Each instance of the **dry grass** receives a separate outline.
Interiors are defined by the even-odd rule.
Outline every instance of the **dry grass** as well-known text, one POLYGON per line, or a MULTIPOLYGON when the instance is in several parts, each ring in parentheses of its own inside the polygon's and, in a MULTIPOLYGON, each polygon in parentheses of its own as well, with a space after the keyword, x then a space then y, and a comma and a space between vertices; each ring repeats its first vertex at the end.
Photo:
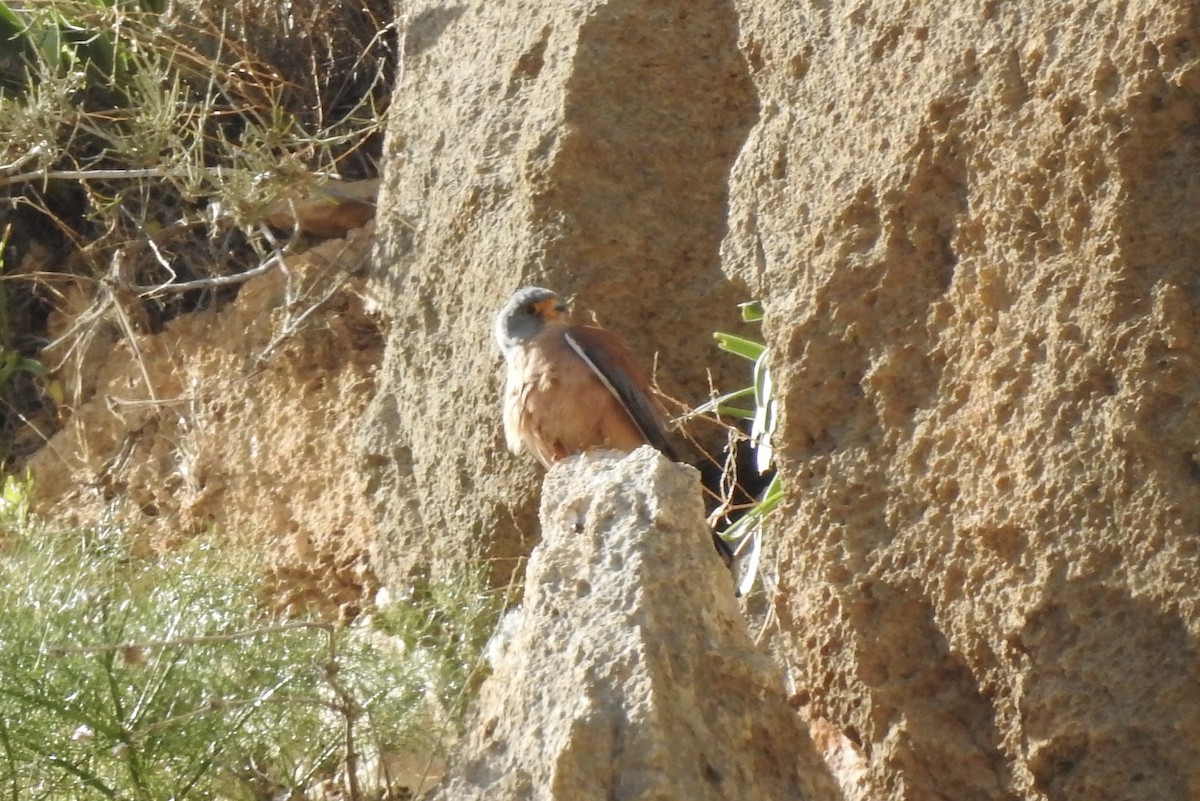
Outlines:
MULTIPOLYGON (((100 326, 115 326, 130 342, 135 333, 155 331, 175 315, 232 298, 245 278, 272 268, 295 242, 272 231, 263 218, 273 203, 331 177, 358 178, 376 175, 383 117, 395 69, 390 3, 374 0, 361 3, 178 2, 158 13, 156 0, 103 5, 85 0, 32 0, 16 16, 26 28, 4 45, 10 54, 25 49, 22 60, 0 59, 0 231, 5 237, 0 318, 0 364, 29 365, 47 345, 46 322, 52 309, 77 302, 81 286, 92 305, 69 336, 85 344, 100 326)), ((3 462, 38 444, 55 425, 55 406, 36 370, 0 371, 0 426, 9 445, 0 455, 3 462)))

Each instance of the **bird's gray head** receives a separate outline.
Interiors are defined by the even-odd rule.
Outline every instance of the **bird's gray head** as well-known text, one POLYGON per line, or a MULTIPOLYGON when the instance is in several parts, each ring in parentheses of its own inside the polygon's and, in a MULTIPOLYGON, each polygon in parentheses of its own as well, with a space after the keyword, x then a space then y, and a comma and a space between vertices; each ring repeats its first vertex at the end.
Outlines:
POLYGON ((495 323, 494 334, 497 345, 505 356, 515 347, 540 333, 550 321, 563 319, 568 308, 554 291, 539 287, 523 287, 515 292, 500 310, 495 323))

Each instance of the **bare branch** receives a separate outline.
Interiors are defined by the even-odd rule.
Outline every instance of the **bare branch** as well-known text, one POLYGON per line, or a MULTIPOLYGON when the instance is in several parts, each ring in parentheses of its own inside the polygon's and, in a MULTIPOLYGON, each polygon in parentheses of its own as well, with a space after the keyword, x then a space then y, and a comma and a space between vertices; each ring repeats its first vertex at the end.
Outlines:
POLYGON ((106 180, 159 178, 169 176, 172 171, 167 168, 157 168, 74 170, 39 170, 0 178, 0 187, 40 180, 106 180))
POLYGON ((184 282, 167 282, 156 286, 134 285, 129 287, 141 297, 147 297, 166 292, 182 292, 197 289, 209 289, 241 283, 269 272, 279 259, 273 254, 268 260, 254 268, 241 273, 223 276, 216 276, 184 282))

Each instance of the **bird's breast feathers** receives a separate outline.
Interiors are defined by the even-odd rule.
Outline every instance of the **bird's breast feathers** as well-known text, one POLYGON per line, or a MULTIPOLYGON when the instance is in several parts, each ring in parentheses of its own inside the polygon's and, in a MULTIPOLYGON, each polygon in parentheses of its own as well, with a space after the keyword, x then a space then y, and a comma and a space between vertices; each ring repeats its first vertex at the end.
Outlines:
POLYGON ((515 453, 525 446, 547 465, 568 455, 597 448, 632 450, 646 441, 612 390, 608 380, 596 374, 593 365, 579 354, 568 340, 569 334, 582 329, 554 326, 510 351, 505 394, 504 423, 507 444, 515 453))

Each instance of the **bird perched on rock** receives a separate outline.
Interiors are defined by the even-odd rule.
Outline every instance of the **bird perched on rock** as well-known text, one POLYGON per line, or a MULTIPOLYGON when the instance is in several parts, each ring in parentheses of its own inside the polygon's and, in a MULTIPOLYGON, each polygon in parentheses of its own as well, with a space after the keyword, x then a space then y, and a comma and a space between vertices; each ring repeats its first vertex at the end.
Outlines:
MULTIPOLYGON (((499 311, 494 330, 495 340, 507 363, 507 375, 503 398, 503 423, 508 447, 515 453, 526 447, 545 467, 569 455, 596 449, 630 451, 648 443, 675 462, 681 459, 668 440, 663 414, 651 396, 649 382, 622 338, 598 326, 571 324, 566 305, 553 290, 527 286, 516 291, 499 311)), ((732 558, 727 543, 714 533, 714 544, 727 562, 732 558)))

